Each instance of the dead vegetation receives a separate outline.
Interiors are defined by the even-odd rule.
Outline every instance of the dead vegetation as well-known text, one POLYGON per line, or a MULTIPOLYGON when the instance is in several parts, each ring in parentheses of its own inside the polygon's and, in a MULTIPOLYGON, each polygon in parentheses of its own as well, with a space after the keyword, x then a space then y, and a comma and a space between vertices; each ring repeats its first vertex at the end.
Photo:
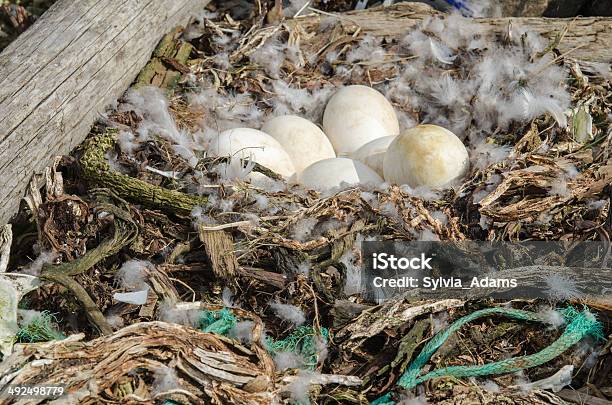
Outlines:
MULTIPOLYGON (((205 150, 184 151, 185 142, 156 134, 140 141, 124 134, 138 134, 143 120, 150 119, 126 98, 94 127, 88 140, 70 157, 63 157, 39 179, 46 183, 42 195, 33 185, 14 227, 9 269, 40 276, 43 285, 22 300, 21 307, 54 313, 65 340, 15 345, 14 354, 0 363, 0 391, 8 384, 67 384, 68 399, 77 403, 213 403, 225 404, 312 403, 367 403, 393 390, 397 381, 428 340, 452 321, 483 308, 504 306, 538 312, 549 303, 533 300, 517 300, 507 303, 485 299, 426 301, 401 297, 376 305, 361 298, 354 278, 360 264, 359 241, 372 237, 384 240, 593 240, 609 242, 612 235, 611 79, 588 65, 558 53, 555 43, 548 50, 550 64, 569 72, 568 86, 573 112, 566 130, 550 112, 495 128, 483 141, 492 148, 504 148, 504 155, 474 169, 461 185, 440 194, 390 185, 371 190, 351 188, 327 194, 289 187, 265 167, 254 167, 269 180, 260 184, 227 178, 224 171, 232 162, 205 156, 205 150), (311 366, 287 367, 271 349, 270 340, 289 339, 296 330, 295 312, 301 313, 316 337, 324 337, 311 366), (148 287, 144 305, 116 301, 114 294, 131 291, 116 275, 131 260, 146 261, 136 278, 148 287), (219 335, 223 317, 204 324, 201 315, 226 308, 238 321, 219 335), (291 306, 290 313, 272 308, 274 302, 291 306), (588 126, 576 117, 593 121, 588 126)), ((226 14, 207 15, 189 29, 191 40, 187 43, 175 32, 167 35, 134 86, 135 90, 152 84, 163 89, 170 101, 169 110, 178 132, 197 133, 236 115, 242 124, 283 108, 317 116, 327 87, 344 83, 384 85, 402 74, 402 65, 415 56, 399 52, 398 38, 383 38, 377 45, 387 53, 374 62, 355 54, 368 34, 353 24, 336 24, 352 17, 325 13, 268 24, 268 5, 257 1, 258 10, 249 19, 237 20, 226 14), (289 52, 279 63, 262 50, 272 42, 272 52, 289 52), (203 85, 208 91, 198 104, 191 101, 203 85), (231 100, 215 109, 211 102, 231 100)), ((574 300, 570 304, 587 305, 603 324, 606 341, 585 341, 545 365, 514 374, 475 379, 444 378, 431 380, 411 392, 396 391, 394 399, 437 404, 461 403, 558 404, 582 395, 584 403, 609 403, 612 393, 611 302, 574 300), (516 387, 552 376, 567 365, 573 365, 572 390, 536 384, 529 392, 516 387)), ((457 365, 479 365, 542 350, 561 335, 561 330, 504 318, 491 318, 473 323, 448 340, 432 357, 428 369, 457 365)), ((421 122, 426 113, 414 105, 394 103, 408 121, 421 122)), ((448 65, 448 75, 462 75, 460 58, 448 65)))
POLYGON ((6 47, 11 42, 33 24, 37 18, 41 16, 56 0, 15 1, 3 0, 0 4, 0 51, 6 47))

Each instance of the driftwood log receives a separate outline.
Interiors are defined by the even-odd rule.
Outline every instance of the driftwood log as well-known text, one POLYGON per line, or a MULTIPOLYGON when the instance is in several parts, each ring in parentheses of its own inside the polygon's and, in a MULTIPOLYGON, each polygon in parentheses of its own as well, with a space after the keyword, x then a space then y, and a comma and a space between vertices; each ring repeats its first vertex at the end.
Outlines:
MULTIPOLYGON (((0 54, 0 224, 7 222, 15 213, 33 174, 42 170, 54 155, 66 154, 84 139, 98 114, 127 88, 147 61, 159 39, 175 25, 186 21, 190 11, 203 6, 209 0, 145 1, 136 0, 80 1, 61 0, 32 27, 0 54)), ((557 46, 560 52, 580 60, 608 63, 612 62, 612 18, 566 19, 516 18, 476 19, 484 28, 505 35, 510 25, 523 27, 539 33, 553 41, 559 33, 566 31, 557 46)), ((348 30, 359 30, 373 35, 396 38, 403 35, 424 19, 437 13, 429 6, 419 3, 401 3, 389 8, 378 8, 338 15, 339 22, 348 30)), ((286 22, 305 26, 318 24, 325 15, 310 15, 286 22)))
POLYGON ((0 224, 7 222, 15 212, 33 173, 42 171, 54 155, 66 154, 84 139, 96 117, 125 91, 148 61, 159 40, 176 25, 186 23, 193 12, 202 9, 210 0, 107 0, 102 2, 94 0, 60 0, 29 29, 0 54, 0 224))
MULTIPOLYGON (((571 18, 559 19, 532 17, 505 17, 503 18, 478 18, 473 20, 482 26, 483 30, 490 30, 497 33, 502 37, 507 34, 509 26, 526 29, 540 34, 552 41, 560 34, 567 30, 557 47, 562 54, 566 53, 573 58, 586 61, 608 63, 612 63, 612 18, 606 17, 571 18)), ((340 23, 349 31, 353 28, 378 37, 398 38, 406 34, 428 17, 441 14, 425 4, 419 3, 399 3, 391 7, 350 12, 338 16, 340 23)), ((327 15, 309 15, 295 19, 291 24, 299 24, 306 27, 319 24, 322 20, 330 17, 327 15)))
MULTIPOLYGON (((610 0, 496 0, 498 1, 492 2, 494 6, 499 7, 502 16, 525 17, 538 17, 543 16, 557 18, 564 18, 573 17, 578 15, 589 16, 610 16, 612 12, 612 8, 610 0)), ((421 2, 426 3, 445 11, 453 7, 445 1, 441 0, 417 0, 421 2)))

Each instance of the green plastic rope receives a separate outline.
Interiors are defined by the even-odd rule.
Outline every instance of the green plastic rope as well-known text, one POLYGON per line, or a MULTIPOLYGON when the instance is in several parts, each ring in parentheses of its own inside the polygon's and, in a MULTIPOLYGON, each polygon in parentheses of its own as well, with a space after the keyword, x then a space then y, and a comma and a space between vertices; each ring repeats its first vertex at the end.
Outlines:
POLYGON ((293 352, 297 353, 306 360, 305 365, 307 368, 313 370, 318 365, 318 347, 321 342, 327 342, 329 335, 327 328, 322 328, 320 337, 315 331, 313 327, 307 326, 300 326, 284 339, 276 341, 267 336, 264 341, 267 351, 275 354, 283 352, 293 352))
POLYGON ((55 328, 57 321, 54 315, 47 311, 43 311, 18 331, 16 335, 17 341, 24 343, 30 343, 45 342, 55 340, 62 340, 67 337, 55 328))
POLYGON ((212 333, 225 336, 235 326, 238 321, 232 312, 228 308, 224 308, 217 311, 203 311, 200 320, 200 328, 203 332, 212 333))
MULTIPOLYGON (((419 376, 421 369, 444 342, 464 325, 476 319, 492 315, 502 315, 507 317, 521 320, 548 323, 545 317, 539 314, 527 311, 504 308, 491 308, 478 311, 459 319, 446 329, 432 338, 398 381, 397 385, 406 389, 410 389, 421 383, 430 379, 444 376, 461 377, 472 377, 511 373, 541 365, 555 358, 588 335, 593 336, 598 339, 603 339, 603 326, 587 308, 580 312, 574 308, 569 307, 561 311, 566 322, 567 326, 563 334, 553 343, 539 352, 531 355, 515 357, 479 366, 453 366, 435 370, 423 376, 419 376)), ((371 405, 389 405, 394 404, 389 393, 372 402, 371 405)))
MULTIPOLYGON (((317 367, 318 359, 318 346, 322 343, 326 343, 329 336, 329 332, 326 328, 322 328, 319 336, 312 326, 299 326, 288 336, 284 339, 280 340, 275 340, 267 335, 264 339, 264 345, 267 351, 274 355, 283 352, 293 352, 299 354, 305 361, 305 367, 311 370, 317 367)), ((203 311, 200 320, 200 329, 205 332, 227 336, 230 330, 236 326, 238 319, 228 308, 222 308, 224 309, 211 311, 203 311)))

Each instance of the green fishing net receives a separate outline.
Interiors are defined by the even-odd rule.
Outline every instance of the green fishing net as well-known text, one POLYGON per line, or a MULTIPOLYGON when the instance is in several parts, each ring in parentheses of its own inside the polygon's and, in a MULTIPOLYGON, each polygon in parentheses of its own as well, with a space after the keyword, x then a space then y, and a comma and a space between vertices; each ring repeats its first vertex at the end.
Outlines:
POLYGON ((44 342, 54 340, 62 340, 67 337, 57 330, 55 326, 57 323, 55 316, 45 310, 32 319, 20 329, 16 335, 17 341, 21 343, 29 343, 44 342))
MULTIPOLYGON (((264 345, 267 351, 273 355, 285 352, 292 352, 297 354, 304 359, 304 367, 311 370, 316 368, 318 361, 318 355, 328 340, 329 336, 329 331, 325 328, 320 328, 320 334, 311 326, 302 325, 297 327, 284 339, 276 340, 268 336, 264 336, 264 345)), ((220 310, 203 311, 200 320, 200 329, 205 332, 227 336, 231 329, 235 327, 239 320, 227 307, 220 310)))

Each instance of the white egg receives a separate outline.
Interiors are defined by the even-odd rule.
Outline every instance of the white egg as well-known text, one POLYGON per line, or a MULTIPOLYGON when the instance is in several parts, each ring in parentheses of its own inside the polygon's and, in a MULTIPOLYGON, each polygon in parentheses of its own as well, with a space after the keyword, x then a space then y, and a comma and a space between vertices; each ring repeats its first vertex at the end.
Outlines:
POLYGON ((295 172, 295 168, 289 155, 278 141, 269 135, 261 131, 248 128, 236 128, 221 132, 218 136, 213 137, 208 149, 210 156, 229 156, 234 158, 249 159, 285 177, 291 177, 295 172))
POLYGON ((392 106, 381 93, 367 86, 355 85, 342 88, 333 95, 326 107, 323 119, 323 130, 329 138, 338 156, 350 154, 365 144, 375 139, 386 136, 399 134, 399 123, 395 112, 392 106))
POLYGON ((436 188, 443 187, 464 176, 469 168, 469 156, 465 147, 459 138, 449 130, 435 125, 421 125, 402 132, 389 146, 384 158, 384 177, 387 182, 398 184, 407 184, 412 187, 426 186, 436 188))
POLYGON ((348 185, 364 185, 369 184, 378 185, 383 182, 382 178, 374 171, 362 163, 348 158, 330 158, 315 163, 306 168, 303 172, 299 173, 296 180, 300 184, 309 188, 317 190, 326 190, 341 186, 344 182, 348 185))
POLYGON ((382 177, 384 177, 383 164, 385 154, 389 146, 396 137, 395 135, 391 135, 376 139, 366 144, 361 147, 351 155, 352 158, 363 163, 372 169, 382 177))
POLYGON ((265 123, 260 129, 271 136, 279 142, 292 159, 296 171, 300 172, 313 163, 324 159, 336 157, 334 150, 329 140, 320 128, 306 119, 293 115, 286 115, 273 118, 265 123))

